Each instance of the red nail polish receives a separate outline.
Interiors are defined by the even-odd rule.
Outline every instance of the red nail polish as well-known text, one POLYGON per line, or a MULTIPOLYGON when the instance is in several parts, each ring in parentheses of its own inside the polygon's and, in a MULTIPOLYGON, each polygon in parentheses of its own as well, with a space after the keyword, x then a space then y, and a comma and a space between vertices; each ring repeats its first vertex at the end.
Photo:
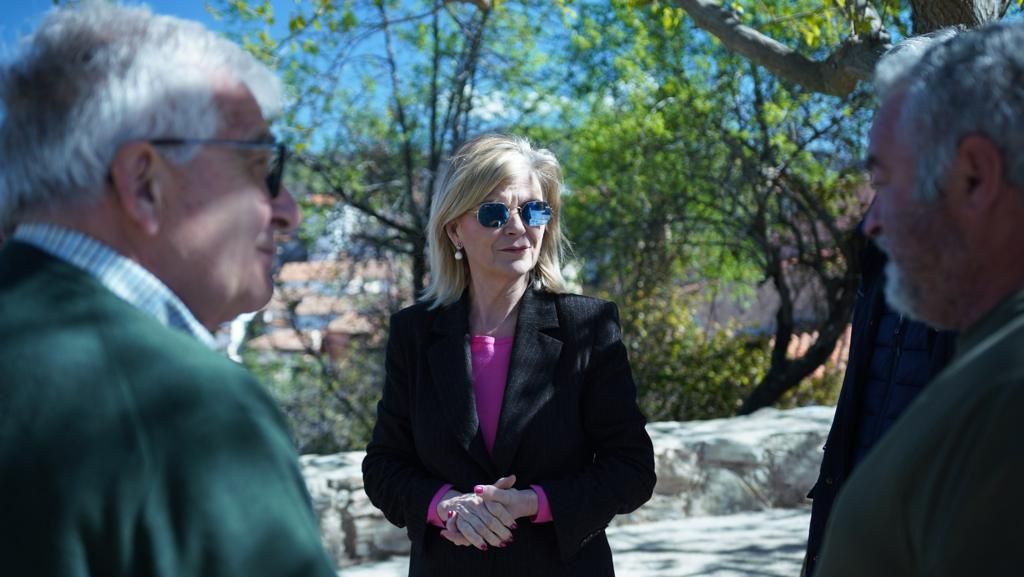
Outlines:
POLYGON ((483 494, 484 490, 483 486, 478 485, 474 487, 474 493, 480 495, 478 494, 483 494))
POLYGON ((486 544, 483 544, 480 548, 480 550, 485 551, 489 548, 488 547, 486 544))
POLYGON ((447 510, 447 516, 449 519, 453 517, 453 511, 449 510, 448 512, 447 510))
POLYGON ((517 529, 517 525, 513 520, 510 527, 513 529, 517 529))

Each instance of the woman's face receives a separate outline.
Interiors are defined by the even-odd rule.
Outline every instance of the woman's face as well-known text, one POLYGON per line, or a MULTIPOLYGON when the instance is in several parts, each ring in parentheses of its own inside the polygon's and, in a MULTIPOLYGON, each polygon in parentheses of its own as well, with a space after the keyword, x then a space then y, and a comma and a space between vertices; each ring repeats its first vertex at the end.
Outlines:
POLYGON ((539 182, 533 174, 525 170, 500 185, 485 198, 484 202, 501 202, 510 208, 509 220, 498 229, 481 225, 474 209, 458 218, 448 226, 448 234, 454 244, 462 243, 473 283, 493 283, 506 284, 525 279, 538 261, 546 226, 527 226, 517 208, 529 201, 544 200, 539 182))

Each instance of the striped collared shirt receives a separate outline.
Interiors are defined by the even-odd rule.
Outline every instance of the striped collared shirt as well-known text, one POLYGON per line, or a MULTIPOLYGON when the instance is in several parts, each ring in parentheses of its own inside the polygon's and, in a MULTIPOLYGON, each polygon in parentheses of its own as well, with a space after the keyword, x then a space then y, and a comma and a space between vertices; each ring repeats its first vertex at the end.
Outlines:
POLYGON ((108 289, 122 299, 155 318, 164 325, 185 331, 212 348, 215 344, 214 338, 208 330, 201 325, 185 305, 165 284, 143 267, 118 253, 108 246, 84 234, 66 228, 50 225, 26 224, 18 227, 14 234, 13 239, 33 246, 94 276, 108 289))

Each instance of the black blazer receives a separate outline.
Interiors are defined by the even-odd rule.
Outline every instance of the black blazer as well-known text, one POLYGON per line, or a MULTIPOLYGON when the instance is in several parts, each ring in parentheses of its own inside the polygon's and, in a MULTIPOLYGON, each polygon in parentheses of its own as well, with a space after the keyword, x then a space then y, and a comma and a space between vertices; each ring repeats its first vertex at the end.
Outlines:
POLYGON ((615 575, 604 529, 615 514, 633 512, 651 497, 655 481, 653 447, 636 401, 636 391, 620 331, 616 305, 582 296, 528 290, 521 301, 503 404, 492 456, 487 452, 479 429, 471 380, 471 359, 468 341, 468 296, 452 305, 431 310, 422 302, 392 316, 386 363, 386 381, 371 442, 362 466, 366 494, 393 524, 407 527, 411 543, 410 576, 489 576, 598 577, 615 575), (489 484, 508 474, 517 475, 517 489, 539 484, 547 494, 554 521, 537 525, 520 519, 512 545, 483 551, 451 544, 426 522, 428 505, 442 485, 450 482, 459 492, 470 492, 475 484, 489 484))

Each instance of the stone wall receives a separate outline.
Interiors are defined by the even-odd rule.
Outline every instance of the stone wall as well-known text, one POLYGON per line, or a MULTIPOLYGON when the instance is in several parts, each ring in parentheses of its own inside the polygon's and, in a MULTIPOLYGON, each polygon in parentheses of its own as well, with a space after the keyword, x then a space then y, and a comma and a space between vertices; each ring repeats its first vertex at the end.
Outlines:
MULTIPOLYGON (((615 518, 614 524, 644 523, 695 515, 719 515, 776 508, 794 507, 805 502, 805 495, 816 478, 823 444, 835 409, 831 407, 805 407, 786 411, 764 409, 750 416, 704 421, 650 423, 647 428, 654 442, 658 480, 652 500, 632 514, 615 518)), ((325 456, 303 456, 301 463, 321 525, 324 542, 339 567, 408 553, 409 544, 404 530, 390 525, 363 493, 360 466, 364 452, 351 452, 325 456)))

